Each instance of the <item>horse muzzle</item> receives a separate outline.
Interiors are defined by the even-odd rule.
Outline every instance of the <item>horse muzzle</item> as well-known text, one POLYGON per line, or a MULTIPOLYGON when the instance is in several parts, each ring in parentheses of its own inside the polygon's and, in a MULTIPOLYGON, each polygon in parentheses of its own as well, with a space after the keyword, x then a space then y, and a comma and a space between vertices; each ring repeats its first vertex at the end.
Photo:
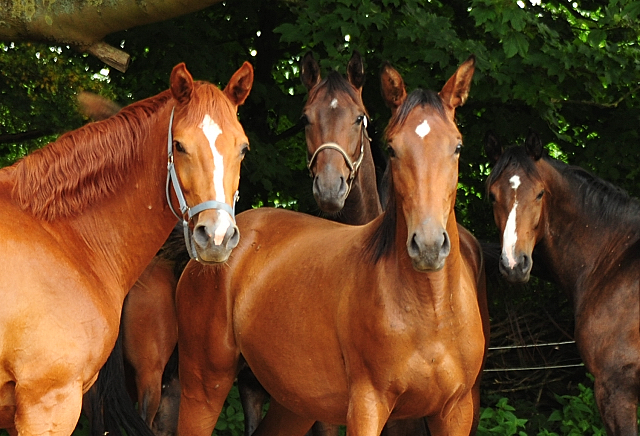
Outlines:
POLYGON ((317 204, 323 212, 330 214, 334 214, 342 210, 347 196, 349 192, 349 187, 344 177, 336 172, 325 172, 315 175, 313 185, 313 194, 317 204))
POLYGON ((528 282, 533 263, 529 255, 522 253, 518 254, 515 258, 515 263, 510 262, 503 250, 499 264, 499 269, 504 278, 511 283, 524 283, 528 282))
POLYGON ((217 218, 214 222, 198 220, 194 227, 192 238, 193 245, 200 261, 204 263, 219 263, 227 261, 232 251, 238 244, 240 236, 240 232, 233 219, 225 211, 217 211, 217 218))
POLYGON ((435 272, 441 270, 444 266, 451 249, 450 237, 444 228, 432 230, 428 232, 416 232, 411 235, 407 242, 407 251, 412 262, 414 269, 421 272, 435 272))

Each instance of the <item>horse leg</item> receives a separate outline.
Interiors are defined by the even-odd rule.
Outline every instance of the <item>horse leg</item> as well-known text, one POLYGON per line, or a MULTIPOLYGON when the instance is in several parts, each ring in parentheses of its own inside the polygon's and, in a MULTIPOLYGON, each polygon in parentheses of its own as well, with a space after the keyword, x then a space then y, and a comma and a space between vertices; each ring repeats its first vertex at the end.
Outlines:
POLYGON ((159 407, 161 399, 162 379, 162 369, 156 368, 136 368, 136 383, 139 413, 143 420, 144 420, 150 428, 152 424, 159 407))
POLYGON ((244 436, 250 436, 255 431, 262 419, 262 413, 264 405, 269 398, 269 395, 256 378, 248 365, 244 364, 237 377, 237 384, 244 413, 245 419, 245 423, 244 436))
POLYGON ((316 421, 313 425, 310 431, 306 435, 319 436, 338 436, 340 425, 329 424, 324 422, 316 421))
POLYGON ((290 411, 272 398, 270 402, 269 409, 264 418, 260 423, 252 436, 302 436, 310 429, 315 420, 302 417, 290 411))
POLYGON ((466 436, 470 435, 473 427, 474 400, 471 391, 458 400, 455 404, 445 404, 441 413, 434 416, 427 417, 428 428, 431 436, 466 436))
POLYGON ((625 377, 621 377, 614 382, 606 379, 601 381, 602 377, 595 379, 595 399, 608 435, 625 436, 638 436, 638 431, 636 418, 638 398, 636 383, 625 377))
POLYGON ((404 436, 408 435, 419 436, 425 436, 429 435, 424 417, 419 419, 409 419, 388 421, 385 425, 380 436, 404 436))
MULTIPOLYGON (((15 429, 19 435, 25 436, 30 435, 62 435, 67 436, 73 433, 81 413, 82 403, 82 386, 81 382, 70 383, 61 387, 50 389, 40 395, 42 391, 37 385, 20 386, 19 380, 16 384, 16 399, 17 405, 15 417, 15 429)), ((46 385, 46 381, 37 383, 46 385)))
POLYGON ((347 436, 379 436, 383 428, 389 417, 392 407, 386 403, 384 398, 367 383, 359 385, 355 382, 351 388, 349 405, 347 415, 347 436))

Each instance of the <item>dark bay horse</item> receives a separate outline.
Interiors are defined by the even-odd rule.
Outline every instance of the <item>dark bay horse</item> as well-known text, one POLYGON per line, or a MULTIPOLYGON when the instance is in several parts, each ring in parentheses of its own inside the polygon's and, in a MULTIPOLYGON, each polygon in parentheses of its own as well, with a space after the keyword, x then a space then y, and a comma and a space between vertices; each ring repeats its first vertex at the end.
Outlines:
POLYGON ((362 91, 365 75, 363 60, 355 50, 347 66, 347 79, 334 70, 326 78, 322 79, 319 66, 310 52, 303 57, 301 68, 301 79, 308 91, 308 98, 303 111, 308 158, 308 168, 313 179, 313 194, 319 207, 329 219, 347 224, 366 224, 382 212, 377 189, 376 172, 371 147, 371 143, 367 130, 369 117, 362 99, 362 91))
POLYGON ((420 89, 407 96, 402 79, 389 65, 383 69, 382 80, 385 99, 393 113, 386 136, 392 150, 389 206, 381 216, 362 226, 349 226, 300 213, 279 209, 262 208, 242 213, 237 218, 243 237, 224 266, 202 266, 191 260, 179 281, 176 299, 179 328, 181 399, 178 432, 183 435, 210 435, 243 358, 272 396, 270 409, 255 434, 304 434, 316 420, 347 425, 348 434, 377 435, 389 419, 419 418, 426 415, 432 435, 469 435, 477 415, 479 381, 488 334, 484 273, 480 246, 472 235, 457 224, 453 207, 456 195, 461 137, 455 123, 455 109, 466 101, 476 61, 472 57, 460 66, 438 94, 420 89))
POLYGON ((158 250, 178 220, 172 210, 179 207, 193 234, 190 242, 194 254, 203 262, 225 261, 239 237, 232 213, 232 202, 238 186, 240 164, 248 143, 235 113, 251 88, 253 73, 250 64, 245 64, 224 91, 206 82, 194 82, 183 63, 172 70, 169 90, 127 107, 108 120, 87 125, 64 136, 0 172, 0 251, 2 258, 0 328, 0 426, 13 434, 70 435, 80 416, 83 393, 90 389, 116 341, 123 299, 158 250), (169 187, 168 166, 172 181, 169 187))
POLYGON ((618 188, 578 167, 570 166, 548 157, 537 135, 531 131, 523 146, 502 149, 494 137, 489 136, 485 145, 487 154, 495 165, 486 183, 493 204, 495 220, 502 234, 501 272, 511 282, 527 282, 532 265, 532 252, 535 245, 537 258, 543 262, 555 281, 571 297, 575 318, 575 340, 586 367, 595 376, 595 396, 608 435, 637 435, 636 413, 640 388, 640 342, 639 321, 640 257, 640 204, 618 188))

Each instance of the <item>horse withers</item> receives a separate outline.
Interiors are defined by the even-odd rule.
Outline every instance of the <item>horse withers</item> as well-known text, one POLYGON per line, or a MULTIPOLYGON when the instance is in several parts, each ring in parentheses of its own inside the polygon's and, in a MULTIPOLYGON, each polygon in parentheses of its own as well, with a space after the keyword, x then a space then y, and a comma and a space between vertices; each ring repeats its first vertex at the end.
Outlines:
POLYGON ((212 84, 194 81, 183 63, 172 70, 169 90, 125 108, 115 116, 68 133, 10 167, 0 170, 0 253, 2 257, 0 293, 3 302, 0 312, 0 426, 15 434, 71 435, 80 415, 83 394, 92 386, 116 341, 124 297, 165 240, 177 221, 172 209, 179 209, 192 233, 192 252, 205 263, 226 260, 238 238, 234 217, 229 212, 238 184, 240 164, 248 142, 235 113, 250 91, 253 74, 250 64, 243 65, 234 84, 222 91, 212 84), (173 180, 167 190, 168 166, 173 180))
POLYGON ((486 350, 488 325, 481 247, 467 231, 457 225, 454 210, 462 138, 454 121, 455 109, 465 103, 476 61, 472 58, 461 65, 439 94, 418 90, 407 96, 401 76, 388 65, 381 73, 385 98, 393 113, 386 135, 392 152, 389 206, 381 216, 362 226, 349 226, 286 210, 265 208, 244 212, 237 217, 243 237, 225 266, 202 266, 190 261, 179 282, 176 298, 179 327, 181 397, 178 433, 209 436, 213 429, 243 357, 271 396, 270 409, 255 434, 304 434, 316 420, 347 425, 348 434, 378 435, 388 419, 427 418, 432 435, 469 435, 477 418, 479 380, 486 350))

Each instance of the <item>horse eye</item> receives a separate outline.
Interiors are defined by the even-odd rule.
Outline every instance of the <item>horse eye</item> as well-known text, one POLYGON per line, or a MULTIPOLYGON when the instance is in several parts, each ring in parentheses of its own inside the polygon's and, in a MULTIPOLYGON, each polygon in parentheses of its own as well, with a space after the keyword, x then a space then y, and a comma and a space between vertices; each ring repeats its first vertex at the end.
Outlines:
POLYGON ((543 189, 537 196, 536 199, 537 200, 543 199, 542 198, 545 192, 543 189))
POLYGON ((463 146, 461 142, 459 142, 456 147, 454 154, 459 155, 461 152, 463 146))
POLYGON ((241 150, 240 155, 241 153, 241 157, 244 157, 250 149, 249 145, 247 144, 243 144, 241 150))
POLYGON ((187 152, 186 151, 183 145, 178 141, 174 141, 174 143, 173 143, 176 150, 177 151, 183 153, 187 152))
POLYGON ((365 117, 365 115, 361 115, 357 117, 356 120, 355 124, 360 124, 364 121, 365 117))
POLYGON ((311 124, 308 118, 304 113, 301 118, 302 125, 306 127, 307 126, 310 124, 311 124))
POLYGON ((389 145, 388 144, 387 149, 388 153, 390 157, 395 157, 396 155, 394 149, 389 145))
POLYGON ((493 193, 489 193, 489 199, 491 203, 495 203, 496 202, 496 198, 494 194, 493 193))

